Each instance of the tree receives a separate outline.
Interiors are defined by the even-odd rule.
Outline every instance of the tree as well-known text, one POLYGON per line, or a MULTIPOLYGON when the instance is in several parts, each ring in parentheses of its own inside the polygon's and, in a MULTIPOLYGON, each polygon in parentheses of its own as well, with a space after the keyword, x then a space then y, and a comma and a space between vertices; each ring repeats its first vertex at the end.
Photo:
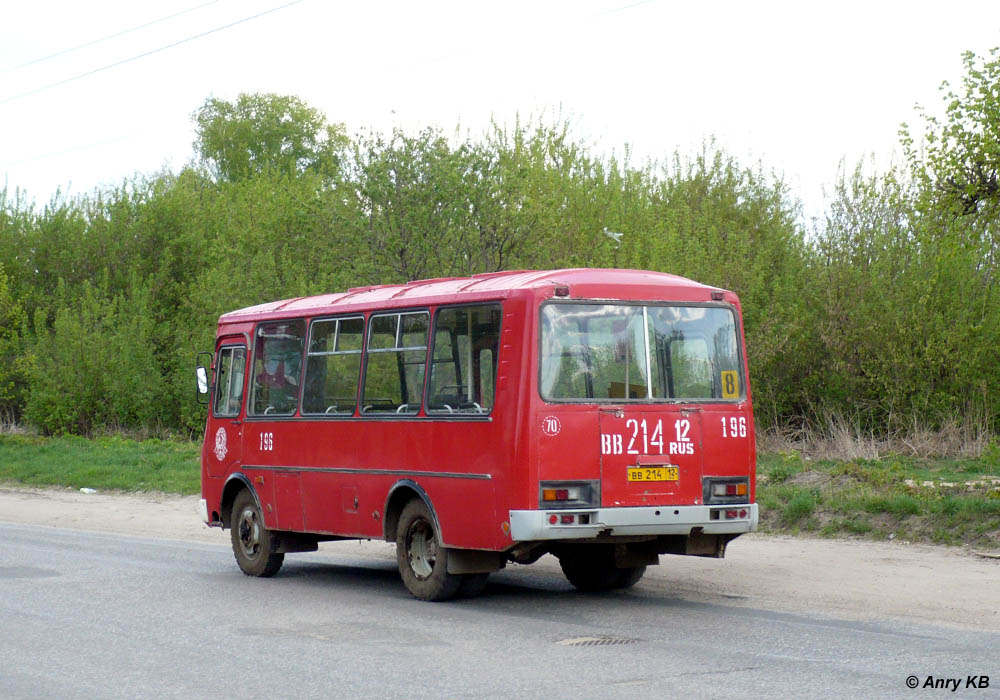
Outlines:
POLYGON ((2 263, 0 266, 0 424, 7 422, 14 423, 18 417, 22 406, 27 383, 26 373, 27 365, 22 333, 26 323, 26 316, 20 302, 12 295, 2 263))
POLYGON ((322 112, 310 107, 297 97, 272 94, 251 94, 241 93, 235 102, 210 97, 193 115, 197 131, 195 146, 197 153, 219 179, 237 181, 270 172, 294 175, 309 171, 315 171, 329 177, 335 176, 340 167, 342 150, 349 144, 343 124, 329 124, 322 112))
POLYGON ((149 287, 145 281, 133 275, 128 292, 111 297, 88 282, 74 290, 79 297, 54 311, 50 330, 45 310, 37 310, 29 376, 31 385, 24 411, 26 420, 47 433, 89 434, 109 429, 156 429, 162 426, 165 418, 163 369, 155 354, 156 325, 152 317, 149 287))
POLYGON ((944 115, 939 118, 918 106, 926 130, 920 138, 903 123, 900 133, 907 160, 920 191, 915 199, 913 225, 915 248, 923 260, 933 260, 933 276, 923 275, 938 287, 922 298, 938 304, 942 339, 933 346, 939 357, 936 374, 929 374, 926 384, 948 399, 948 408, 960 402, 989 417, 995 429, 1000 418, 993 401, 1000 379, 995 364, 995 349, 1000 341, 1000 316, 996 311, 1000 298, 1000 152, 1000 46, 982 58, 969 51, 962 56, 965 73, 957 90, 943 83, 944 115))
POLYGON ((647 231, 631 232, 624 227, 623 258, 627 266, 664 271, 689 277, 700 282, 733 290, 741 298, 758 421, 766 425, 801 409, 802 392, 809 370, 811 334, 806 326, 802 291, 805 281, 807 257, 797 207, 780 178, 765 172, 762 165, 747 168, 710 140, 691 159, 675 154, 673 161, 662 166, 661 174, 652 181, 647 231))
POLYGON ((367 240, 373 268, 382 272, 378 281, 403 281, 450 273, 461 268, 463 230, 468 223, 468 183, 465 177, 470 167, 470 147, 464 143, 453 149, 438 129, 428 128, 411 137, 396 129, 389 140, 375 134, 355 144, 351 180, 354 187, 353 200, 361 215, 357 220, 363 227, 363 236, 367 240))
POLYGON ((943 121, 918 105, 918 111, 926 125, 926 132, 919 146, 907 123, 902 125, 900 134, 907 159, 916 172, 931 184, 930 192, 938 205, 946 207, 959 216, 978 214, 995 218, 1000 212, 1000 47, 991 50, 988 58, 981 58, 969 51, 962 56, 966 73, 962 80, 961 94, 957 94, 946 81, 941 87, 946 107, 943 121))

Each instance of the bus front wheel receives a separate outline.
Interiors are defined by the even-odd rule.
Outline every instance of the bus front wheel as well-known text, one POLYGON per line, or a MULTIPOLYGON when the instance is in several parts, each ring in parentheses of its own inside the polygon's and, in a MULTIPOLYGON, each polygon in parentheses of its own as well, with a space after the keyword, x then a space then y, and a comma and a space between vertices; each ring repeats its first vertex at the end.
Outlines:
POLYGON ((236 560, 243 573, 249 576, 270 577, 277 573, 283 562, 284 554, 272 552, 274 542, 272 533, 265 526, 259 507, 249 490, 244 489, 237 495, 233 505, 231 523, 231 534, 232 546, 236 560))
POLYGON ((455 596, 463 580, 460 575, 449 574, 447 570, 448 551, 438 543, 438 538, 430 511, 422 500, 413 499, 402 509, 397 529, 397 561, 401 577, 408 590, 418 599, 429 601, 440 601, 449 599, 455 596))

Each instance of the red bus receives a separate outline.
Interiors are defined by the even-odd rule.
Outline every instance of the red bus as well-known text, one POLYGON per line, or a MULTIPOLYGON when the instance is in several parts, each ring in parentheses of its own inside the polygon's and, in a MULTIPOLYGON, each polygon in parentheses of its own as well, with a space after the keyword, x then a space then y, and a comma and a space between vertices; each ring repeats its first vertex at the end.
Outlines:
POLYGON ((230 529, 235 559, 247 576, 274 576, 288 552, 314 551, 321 540, 382 539, 395 542, 402 581, 414 596, 428 601, 479 593, 488 575, 510 562, 531 563, 548 552, 557 557, 568 580, 581 591, 633 586, 662 553, 722 557, 729 540, 756 528, 754 427, 740 307, 736 294, 668 274, 633 270, 569 269, 550 271, 514 271, 356 288, 344 292, 268 303, 221 315, 211 370, 199 369, 199 388, 210 405, 202 456, 202 514, 206 524, 230 529))

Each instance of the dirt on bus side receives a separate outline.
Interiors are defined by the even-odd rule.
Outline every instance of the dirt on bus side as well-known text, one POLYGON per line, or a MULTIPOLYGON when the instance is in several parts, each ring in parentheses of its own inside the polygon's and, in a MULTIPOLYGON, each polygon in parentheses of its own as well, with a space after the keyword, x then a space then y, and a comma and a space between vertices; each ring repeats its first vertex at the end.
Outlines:
MULTIPOLYGON (((749 534, 732 541, 723 560, 661 555, 661 566, 652 567, 634 591, 616 595, 658 595, 699 602, 787 612, 807 611, 841 619, 874 620, 887 617, 981 629, 1000 630, 1000 611, 996 585, 1000 577, 1000 558, 966 549, 892 542, 798 538, 749 534)), ((0 485, 0 521, 32 525, 215 544, 229 548, 228 533, 202 525, 197 510, 198 498, 151 493, 87 493, 69 490, 24 488, 0 485)), ((335 558, 338 548, 350 547, 350 555, 382 562, 395 562, 394 546, 385 542, 324 544, 319 551, 335 558)), ((535 570, 570 590, 554 558, 546 557, 529 567, 509 566, 508 572, 535 570)), ((537 578, 525 579, 525 586, 537 585, 537 578)), ((517 585, 516 577, 507 577, 507 583, 517 585)))

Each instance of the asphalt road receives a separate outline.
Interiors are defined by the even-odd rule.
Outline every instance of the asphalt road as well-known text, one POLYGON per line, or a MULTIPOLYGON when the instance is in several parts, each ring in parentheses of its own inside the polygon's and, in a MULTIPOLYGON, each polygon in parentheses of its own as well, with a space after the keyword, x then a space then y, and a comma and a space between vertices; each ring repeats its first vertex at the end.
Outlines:
POLYGON ((906 687, 907 677, 961 680, 956 697, 1000 697, 1000 633, 890 621, 858 622, 685 599, 685 594, 642 584, 630 591, 595 596, 576 593, 552 567, 514 567, 494 575, 482 597, 439 604, 423 603, 411 598, 398 579, 390 547, 375 556, 348 542, 322 545, 319 553, 288 556, 280 575, 267 581, 241 575, 227 546, 88 533, 26 525, 0 524, 0 698, 156 698, 307 697, 396 698, 634 698, 931 697, 949 690, 906 687), (990 688, 965 688, 969 676, 989 675, 990 688))

